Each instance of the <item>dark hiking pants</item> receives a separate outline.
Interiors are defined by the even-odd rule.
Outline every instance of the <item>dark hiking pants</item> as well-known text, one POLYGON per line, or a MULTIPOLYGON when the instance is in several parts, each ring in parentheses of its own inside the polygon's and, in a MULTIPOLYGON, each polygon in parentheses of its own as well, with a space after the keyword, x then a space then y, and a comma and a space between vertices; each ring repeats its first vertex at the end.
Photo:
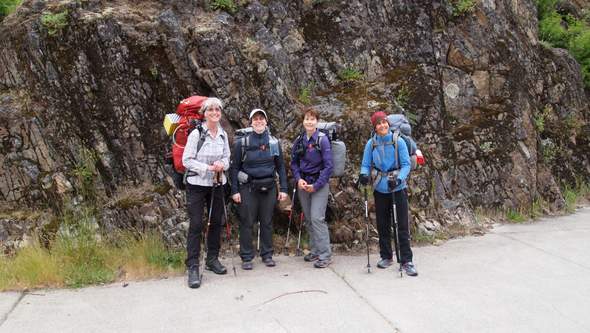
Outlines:
POLYGON ((397 216, 401 264, 412 261, 412 252, 410 246, 410 237, 408 217, 408 197, 406 189, 402 189, 393 193, 385 194, 375 191, 374 192, 377 226, 379 238, 380 255, 382 259, 393 259, 392 241, 393 205, 395 200, 397 216))
POLYGON ((222 226, 223 206, 223 197, 221 188, 215 188, 207 186, 203 186, 186 184, 187 202, 187 208, 190 221, 187 239, 187 257, 185 263, 187 267, 194 265, 198 265, 200 255, 201 239, 203 228, 207 226, 209 208, 212 193, 214 193, 213 209, 211 216, 211 223, 208 227, 207 236, 207 258, 215 258, 218 256, 220 247, 220 238, 222 226), (204 219, 204 211, 206 215, 204 219), (206 211, 203 209, 207 207, 206 211))
POLYGON ((273 230, 272 221, 272 217, 277 199, 277 188, 273 187, 265 193, 261 193, 251 188, 250 184, 243 184, 240 189, 241 203, 239 207, 240 222, 239 227, 240 256, 243 261, 252 261, 256 255, 253 245, 253 227, 260 221, 260 257, 265 258, 272 257, 273 253, 272 234, 273 230))

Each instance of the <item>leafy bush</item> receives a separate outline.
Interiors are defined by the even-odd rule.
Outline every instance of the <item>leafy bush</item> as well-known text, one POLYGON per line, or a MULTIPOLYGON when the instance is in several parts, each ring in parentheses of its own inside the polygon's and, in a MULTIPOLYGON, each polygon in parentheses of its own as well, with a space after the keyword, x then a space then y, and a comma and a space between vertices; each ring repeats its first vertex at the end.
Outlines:
POLYGON ((466 14, 471 13, 475 8, 475 4, 476 6, 475 0, 452 0, 451 4, 453 8, 453 16, 455 17, 459 17, 466 14))
POLYGON ((590 26, 588 21, 584 19, 578 19, 570 15, 562 15, 558 13, 555 8, 557 0, 537 0, 537 4, 539 20, 539 35, 540 39, 550 43, 554 47, 568 49, 575 59, 580 63, 585 86, 590 88, 590 26))
POLYGON ((545 17, 546 17, 555 11, 555 6, 557 2, 557 0, 537 0, 538 19, 540 20, 545 17))
POLYGON ((41 22, 43 26, 47 29, 49 36, 54 36, 60 31, 67 26, 68 10, 58 13, 44 13, 41 18, 41 22))
POLYGON ((357 81, 362 79, 364 77, 363 76, 362 72, 356 69, 352 68, 345 68, 345 69, 341 71, 338 75, 342 81, 347 82, 357 81))
POLYGON ((313 91, 315 87, 315 82, 311 82, 301 87, 298 99, 302 104, 306 105, 310 105, 312 102, 311 97, 313 93, 313 91))
POLYGON ((542 19, 539 23, 539 31, 541 39, 549 42, 553 47, 566 48, 567 44, 568 33, 566 29, 561 25, 562 17, 558 13, 554 12, 552 14, 542 19))
POLYGON ((237 6, 233 0, 212 0, 209 6, 213 10, 222 10, 227 12, 231 14, 237 12, 237 6))
POLYGON ((1 20, 6 16, 7 16, 16 10, 16 9, 22 2, 22 0, 0 0, 0 20, 1 20))

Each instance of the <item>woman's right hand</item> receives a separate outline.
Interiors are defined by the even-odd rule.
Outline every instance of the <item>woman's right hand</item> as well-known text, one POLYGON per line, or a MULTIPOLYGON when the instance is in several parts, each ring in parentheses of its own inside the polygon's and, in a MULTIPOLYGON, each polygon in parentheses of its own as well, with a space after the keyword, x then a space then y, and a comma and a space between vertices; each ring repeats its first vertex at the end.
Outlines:
POLYGON ((307 185, 307 182, 303 179, 301 179, 299 180, 297 186, 298 184, 299 189, 304 190, 307 185))
POLYGON ((232 198, 235 203, 240 204, 241 202, 241 197, 240 193, 237 193, 233 195, 232 194, 232 198))

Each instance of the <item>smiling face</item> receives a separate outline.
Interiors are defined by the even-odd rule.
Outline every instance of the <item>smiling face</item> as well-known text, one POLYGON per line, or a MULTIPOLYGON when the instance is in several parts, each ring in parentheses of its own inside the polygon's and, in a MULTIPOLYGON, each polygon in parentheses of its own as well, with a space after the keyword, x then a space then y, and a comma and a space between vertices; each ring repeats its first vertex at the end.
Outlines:
POLYGON ((251 119, 251 125, 254 131, 259 134, 263 133, 265 130, 267 125, 267 121, 265 116, 261 113, 256 113, 251 119))
POLYGON ((307 113, 309 114, 305 114, 303 122, 303 125, 307 133, 311 133, 315 132, 316 128, 317 128, 318 120, 314 115, 307 113))
POLYGON ((389 124, 387 120, 388 119, 382 118, 384 119, 379 120, 376 125, 375 128, 375 132, 380 136, 384 136, 388 134, 389 130, 389 124))
POLYGON ((214 124, 219 122, 221 117, 221 109, 219 105, 213 104, 207 108, 204 114, 204 116, 207 122, 211 124, 214 124))

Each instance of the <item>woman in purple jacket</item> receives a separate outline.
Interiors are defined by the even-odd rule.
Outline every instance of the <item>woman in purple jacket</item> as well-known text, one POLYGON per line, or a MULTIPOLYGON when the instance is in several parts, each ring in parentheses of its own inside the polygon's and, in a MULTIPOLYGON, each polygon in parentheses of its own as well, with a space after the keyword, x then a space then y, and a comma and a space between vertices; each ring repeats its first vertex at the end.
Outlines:
POLYGON ((329 194, 329 180, 333 168, 331 146, 328 137, 317 129, 319 114, 314 108, 308 108, 303 111, 303 122, 304 132, 294 140, 291 161, 291 169, 296 182, 298 195, 305 218, 305 222, 310 238, 311 252, 304 257, 305 261, 310 262, 315 261, 314 268, 326 268, 331 262, 331 252, 329 230, 325 219, 325 215, 329 194))

